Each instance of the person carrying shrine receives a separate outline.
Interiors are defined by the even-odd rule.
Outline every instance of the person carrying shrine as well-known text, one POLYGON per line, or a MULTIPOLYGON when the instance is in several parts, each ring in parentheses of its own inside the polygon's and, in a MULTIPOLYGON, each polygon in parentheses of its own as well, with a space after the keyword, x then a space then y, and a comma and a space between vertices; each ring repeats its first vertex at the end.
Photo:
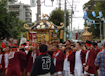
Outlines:
MULTIPOLYGON (((20 59, 25 58, 26 58, 27 54, 28 54, 29 50, 27 50, 23 52, 22 51, 18 51, 14 52, 16 51, 11 51, 8 56, 9 64, 8 65, 7 72, 7 76, 15 76, 13 75, 18 76, 23 76, 21 75, 20 66, 20 59)), ((30 46, 30 48, 31 48, 31 47, 30 46)))
POLYGON ((39 47, 40 55, 36 57, 35 62, 34 60, 33 68, 32 68, 30 76, 52 76, 50 75, 56 72, 53 62, 53 61, 50 55, 47 54, 47 45, 43 44, 42 43, 39 47))

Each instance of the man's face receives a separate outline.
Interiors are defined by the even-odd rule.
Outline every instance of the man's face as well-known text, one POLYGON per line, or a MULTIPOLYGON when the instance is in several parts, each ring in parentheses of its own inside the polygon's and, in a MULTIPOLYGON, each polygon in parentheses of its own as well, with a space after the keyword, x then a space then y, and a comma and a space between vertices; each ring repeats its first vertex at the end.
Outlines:
POLYGON ((78 43, 75 43, 76 50, 77 49, 81 48, 80 47, 78 43))
POLYGON ((55 46, 53 46, 53 50, 56 51, 59 49, 55 46))
POLYGON ((66 49, 66 52, 70 52, 70 50, 68 49, 66 49))
POLYGON ((10 48, 8 47, 6 47, 6 51, 10 51, 10 48))
POLYGON ((69 41, 66 41, 66 45, 70 45, 69 41))

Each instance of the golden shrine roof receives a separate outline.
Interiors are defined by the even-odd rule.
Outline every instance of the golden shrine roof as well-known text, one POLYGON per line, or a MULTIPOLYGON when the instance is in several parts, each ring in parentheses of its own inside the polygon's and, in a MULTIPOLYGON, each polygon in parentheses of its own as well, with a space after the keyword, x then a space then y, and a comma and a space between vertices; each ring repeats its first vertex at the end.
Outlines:
POLYGON ((82 36, 91 36, 92 34, 92 32, 89 32, 88 29, 90 27, 85 27, 85 29, 86 29, 84 33, 81 33, 82 36))
POLYGON ((37 23, 31 27, 26 27, 29 25, 25 24, 24 23, 24 28, 32 31, 45 30, 51 30, 60 29, 64 27, 64 24, 62 23, 59 24, 62 26, 58 26, 53 23, 54 22, 49 22, 43 19, 40 23, 37 23))

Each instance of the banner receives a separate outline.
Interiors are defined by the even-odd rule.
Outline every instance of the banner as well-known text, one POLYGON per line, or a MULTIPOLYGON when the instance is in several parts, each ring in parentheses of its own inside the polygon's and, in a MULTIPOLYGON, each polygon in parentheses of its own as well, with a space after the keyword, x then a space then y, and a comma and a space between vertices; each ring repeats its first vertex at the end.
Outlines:
POLYGON ((30 5, 31 7, 35 7, 35 0, 30 0, 30 5))

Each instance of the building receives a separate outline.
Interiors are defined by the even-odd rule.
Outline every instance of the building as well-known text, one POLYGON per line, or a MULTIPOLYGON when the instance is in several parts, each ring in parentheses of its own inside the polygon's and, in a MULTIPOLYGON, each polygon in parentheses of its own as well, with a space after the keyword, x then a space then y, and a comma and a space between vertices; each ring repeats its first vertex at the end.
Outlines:
POLYGON ((8 12, 13 11, 19 11, 19 13, 17 17, 18 18, 21 20, 26 21, 28 25, 32 24, 32 12, 30 8, 31 8, 30 5, 21 3, 22 2, 18 3, 15 3, 19 0, 9 0, 8 3, 8 12))

